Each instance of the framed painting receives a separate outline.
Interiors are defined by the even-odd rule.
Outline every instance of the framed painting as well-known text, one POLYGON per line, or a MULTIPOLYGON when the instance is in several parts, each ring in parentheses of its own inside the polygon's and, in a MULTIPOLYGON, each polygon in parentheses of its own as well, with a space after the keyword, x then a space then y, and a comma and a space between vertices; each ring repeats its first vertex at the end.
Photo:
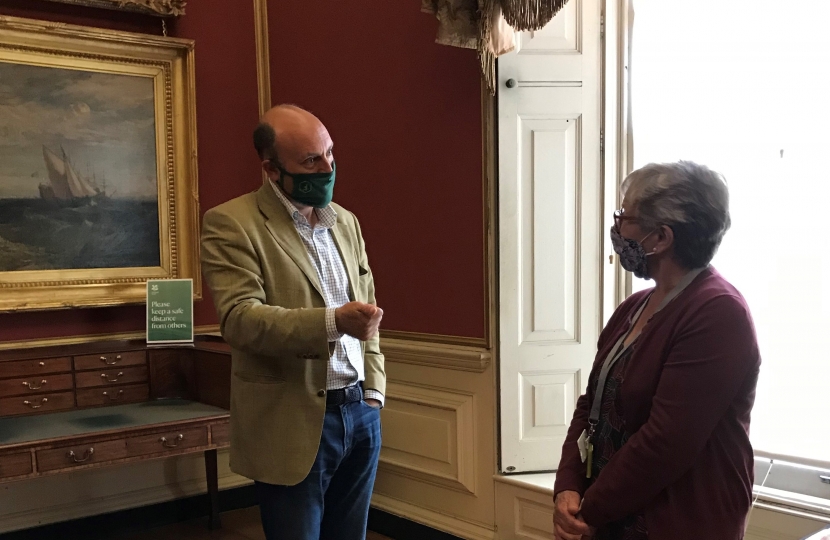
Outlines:
POLYGON ((165 17, 184 15, 184 11, 186 2, 185 0, 52 0, 50 1, 68 4, 127 11, 165 17))
POLYGON ((0 311, 29 310, 142 303, 145 299, 145 284, 148 279, 193 279, 195 299, 202 297, 199 267, 194 64, 193 41, 127 33, 0 16, 0 311))

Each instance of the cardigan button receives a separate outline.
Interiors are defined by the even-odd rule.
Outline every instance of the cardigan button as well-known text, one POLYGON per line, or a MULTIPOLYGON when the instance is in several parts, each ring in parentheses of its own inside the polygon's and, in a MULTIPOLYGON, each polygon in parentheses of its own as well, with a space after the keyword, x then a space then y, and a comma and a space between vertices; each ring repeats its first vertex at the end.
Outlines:
POLYGON ((322 389, 318 391, 317 394, 320 397, 325 397, 326 393, 326 391, 322 389))

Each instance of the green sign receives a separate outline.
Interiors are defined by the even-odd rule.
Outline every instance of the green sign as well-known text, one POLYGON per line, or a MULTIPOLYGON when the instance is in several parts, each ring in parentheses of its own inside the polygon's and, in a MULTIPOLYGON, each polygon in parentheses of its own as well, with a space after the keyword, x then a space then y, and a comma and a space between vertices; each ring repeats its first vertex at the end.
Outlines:
POLYGON ((194 341, 193 332, 193 285, 191 279, 175 279, 171 280, 147 280, 147 343, 185 343, 194 341))

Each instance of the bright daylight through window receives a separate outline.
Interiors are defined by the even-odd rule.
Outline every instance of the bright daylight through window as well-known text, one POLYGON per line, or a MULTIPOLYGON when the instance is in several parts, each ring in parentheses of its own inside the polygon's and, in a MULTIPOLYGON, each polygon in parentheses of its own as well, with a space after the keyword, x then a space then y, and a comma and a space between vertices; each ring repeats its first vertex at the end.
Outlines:
MULTIPOLYGON (((830 236, 830 35, 825 28, 830 16, 830 1, 794 0, 785 3, 762 0, 636 0, 632 42, 631 89, 635 169, 647 163, 684 159, 700 162, 723 174, 729 184, 732 225, 712 265, 746 296, 755 321, 763 359, 750 436, 756 450, 830 463, 830 432, 826 424, 830 411, 830 236)), ((635 280, 634 291, 650 286, 650 282, 635 280)))

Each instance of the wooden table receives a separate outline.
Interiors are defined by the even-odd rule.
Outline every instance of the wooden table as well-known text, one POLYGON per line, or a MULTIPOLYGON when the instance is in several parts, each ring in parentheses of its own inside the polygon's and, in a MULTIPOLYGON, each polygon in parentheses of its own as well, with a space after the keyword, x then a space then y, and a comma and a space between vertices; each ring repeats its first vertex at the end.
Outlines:
POLYGON ((198 452, 204 453, 210 508, 210 528, 219 527, 218 498, 217 449, 229 446, 230 375, 231 371, 230 349, 218 338, 200 335, 195 344, 187 346, 152 347, 139 340, 98 342, 80 345, 0 351, 0 483, 88 468, 106 466, 198 452))

